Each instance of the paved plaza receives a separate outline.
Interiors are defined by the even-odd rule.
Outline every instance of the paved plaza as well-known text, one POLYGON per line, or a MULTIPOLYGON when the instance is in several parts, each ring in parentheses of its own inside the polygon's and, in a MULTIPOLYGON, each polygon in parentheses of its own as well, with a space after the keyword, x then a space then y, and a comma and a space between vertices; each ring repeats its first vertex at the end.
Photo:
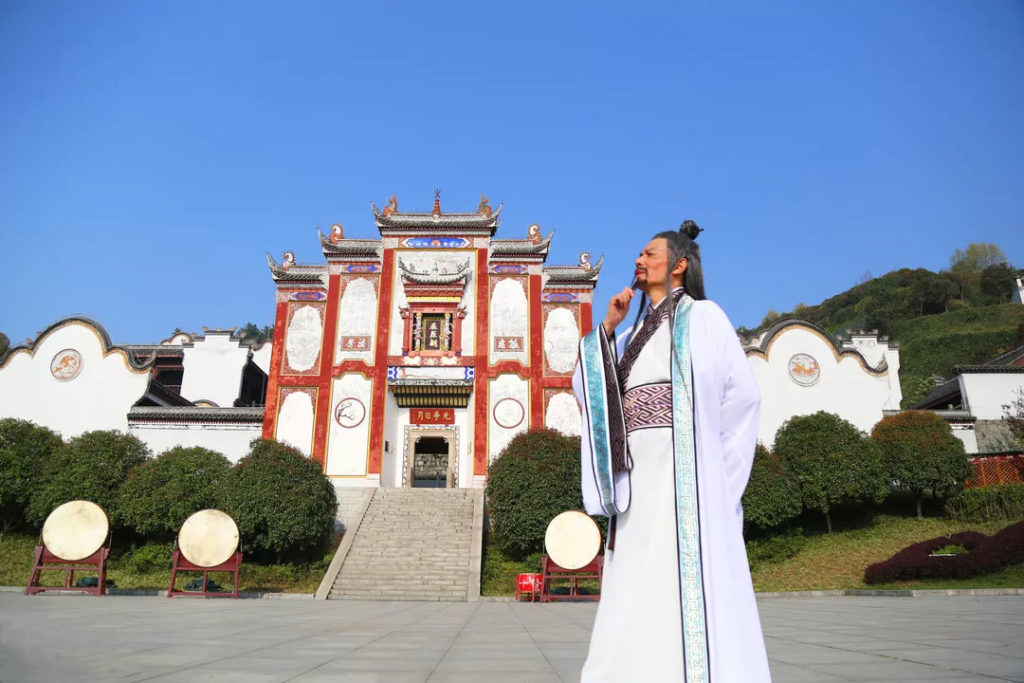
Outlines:
MULTIPOLYGON (((538 604, 499 602, 451 603, 282 600, 239 600, 110 596, 103 598, 72 595, 26 596, 0 592, 0 682, 11 683, 26 681, 358 681, 435 682, 576 681, 585 656, 595 604, 538 604)), ((876 597, 771 598, 758 601, 775 683, 822 681, 1024 681, 1024 596, 930 596, 909 598, 876 597)))

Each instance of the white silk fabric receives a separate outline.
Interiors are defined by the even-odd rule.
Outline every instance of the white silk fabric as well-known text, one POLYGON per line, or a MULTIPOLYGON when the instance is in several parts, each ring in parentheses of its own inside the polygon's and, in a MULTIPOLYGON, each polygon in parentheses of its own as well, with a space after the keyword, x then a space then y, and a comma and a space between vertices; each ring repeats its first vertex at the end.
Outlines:
MULTIPOLYGON (((752 465, 758 424, 760 395, 756 381, 728 318, 716 304, 705 300, 693 302, 690 323, 690 352, 694 384, 695 439, 700 523, 701 559, 708 640, 709 680, 713 683, 761 683, 771 678, 743 540, 741 499, 752 465)), ((676 526, 676 496, 671 428, 649 428, 632 431, 627 438, 634 467, 628 475, 632 491, 630 509, 618 516, 615 550, 606 552, 602 594, 594 624, 588 657, 581 674, 581 682, 685 681, 676 526)), ((670 381, 670 336, 667 320, 647 343, 633 366, 626 388, 670 381)), ((581 443, 582 484, 585 507, 590 514, 602 514, 589 446, 589 425, 584 412, 581 443)), ((582 403, 582 373, 578 366, 573 381, 577 396, 582 403)), ((619 357, 632 331, 627 330, 616 339, 619 357)))

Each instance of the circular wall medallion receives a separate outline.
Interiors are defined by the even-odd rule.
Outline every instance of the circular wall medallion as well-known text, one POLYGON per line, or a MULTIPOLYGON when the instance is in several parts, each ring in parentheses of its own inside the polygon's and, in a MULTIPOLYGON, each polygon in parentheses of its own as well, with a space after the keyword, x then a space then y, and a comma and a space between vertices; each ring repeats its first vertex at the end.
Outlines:
POLYGON ((501 427, 507 429, 513 429, 519 426, 523 421, 525 417, 525 410, 521 402, 513 398, 503 398, 494 405, 492 412, 493 417, 496 423, 501 427))
POLYGON ((66 349, 57 353, 50 362, 50 371, 53 377, 60 381, 70 381, 79 375, 83 365, 81 356, 79 352, 73 349, 66 349))
POLYGON ((337 404, 334 410, 334 417, 339 426, 349 429, 356 427, 365 419, 366 411, 364 404, 358 398, 352 397, 347 397, 340 400, 337 404))
POLYGON ((816 360, 811 356, 803 353, 799 353, 792 356, 788 364, 788 370, 791 377, 796 383, 802 386, 810 386, 815 384, 818 380, 820 376, 820 367, 816 360))

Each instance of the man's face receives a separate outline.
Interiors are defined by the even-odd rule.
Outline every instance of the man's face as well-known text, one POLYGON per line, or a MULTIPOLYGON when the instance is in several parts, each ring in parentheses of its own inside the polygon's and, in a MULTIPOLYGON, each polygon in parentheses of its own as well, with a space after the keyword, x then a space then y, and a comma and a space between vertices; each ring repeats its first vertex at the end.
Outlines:
POLYGON ((667 273, 669 268, 667 240, 663 238, 657 238, 650 241, 641 252, 635 262, 635 277, 638 287, 645 292, 652 282, 656 286, 665 284, 667 273))

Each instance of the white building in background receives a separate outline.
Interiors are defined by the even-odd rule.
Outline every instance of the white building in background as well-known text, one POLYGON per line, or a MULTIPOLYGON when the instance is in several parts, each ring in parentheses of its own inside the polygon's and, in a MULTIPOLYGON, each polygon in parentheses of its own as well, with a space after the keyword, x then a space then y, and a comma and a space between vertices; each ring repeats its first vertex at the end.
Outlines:
POLYGON ((762 396, 759 441, 769 447, 773 444, 777 430, 791 417, 823 411, 834 413, 868 433, 888 410, 898 410, 903 396, 898 375, 900 364, 898 347, 875 332, 860 332, 834 339, 818 326, 802 320, 783 320, 747 342, 745 348, 748 360, 760 385, 762 396))
POLYGON ((1015 440, 1004 418, 1004 406, 1009 405, 1024 393, 1024 343, 979 365, 956 365, 951 377, 939 383, 933 391, 911 408, 934 411, 950 423, 956 436, 962 440, 968 453, 981 455, 1020 452, 1021 444, 1015 440))
POLYGON ((176 445, 200 446, 221 452, 234 462, 247 453, 249 441, 260 435, 271 345, 255 347, 229 330, 206 330, 204 334, 177 333, 158 345, 114 345, 101 325, 87 318, 75 317, 59 321, 41 332, 34 341, 11 349, 0 366, 0 417, 24 418, 57 431, 66 439, 91 430, 116 430, 136 435, 156 454, 176 445))

